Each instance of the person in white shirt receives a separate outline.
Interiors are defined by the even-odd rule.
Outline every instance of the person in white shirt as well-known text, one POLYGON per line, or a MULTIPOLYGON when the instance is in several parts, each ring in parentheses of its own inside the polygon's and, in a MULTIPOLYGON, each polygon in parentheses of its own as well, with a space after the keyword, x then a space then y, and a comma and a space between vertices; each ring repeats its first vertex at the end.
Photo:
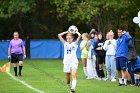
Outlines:
POLYGON ((106 52, 105 65, 106 65, 107 73, 107 80, 112 80, 110 81, 114 82, 116 81, 115 77, 116 79, 116 63, 115 59, 116 49, 116 40, 114 38, 114 34, 112 30, 106 34, 108 34, 108 40, 106 40, 104 45, 103 48, 106 52))
POLYGON ((76 54, 76 53, 78 46, 79 40, 81 39, 81 35, 77 30, 76 34, 78 34, 78 38, 77 38, 76 42, 73 42, 74 36, 73 38, 73 34, 68 32, 68 31, 64 32, 63 32, 59 34, 58 35, 58 36, 60 40, 64 45, 64 57, 63 62, 64 66, 63 70, 65 74, 68 87, 70 91, 70 93, 75 93, 76 86, 77 82, 76 76, 78 67, 78 60, 76 54), (66 38, 67 42, 61 37, 64 35, 66 34, 66 38), (72 75, 72 81, 70 85, 70 78, 71 78, 70 76, 72 75))

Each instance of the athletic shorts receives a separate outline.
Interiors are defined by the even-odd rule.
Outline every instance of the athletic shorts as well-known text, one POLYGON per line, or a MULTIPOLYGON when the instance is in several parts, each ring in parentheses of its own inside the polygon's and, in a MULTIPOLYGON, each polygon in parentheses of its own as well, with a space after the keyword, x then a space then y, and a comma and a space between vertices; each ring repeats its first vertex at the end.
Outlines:
POLYGON ((82 53, 81 56, 81 58, 87 58, 88 56, 88 54, 86 53, 82 53))
POLYGON ((118 71, 123 70, 124 72, 127 68, 128 61, 127 58, 123 57, 117 57, 116 60, 116 67, 118 71))
POLYGON ((64 64, 63 71, 65 73, 71 73, 72 69, 78 69, 78 63, 73 63, 75 64, 64 64))
POLYGON ((11 63, 18 63, 19 61, 23 61, 23 54, 11 54, 11 63))

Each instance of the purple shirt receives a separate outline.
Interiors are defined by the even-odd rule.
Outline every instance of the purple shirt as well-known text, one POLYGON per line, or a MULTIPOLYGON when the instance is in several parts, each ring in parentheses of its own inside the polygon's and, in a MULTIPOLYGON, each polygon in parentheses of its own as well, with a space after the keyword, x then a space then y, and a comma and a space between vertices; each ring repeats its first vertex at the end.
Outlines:
POLYGON ((22 39, 18 39, 18 40, 13 39, 10 41, 9 48, 11 48, 11 53, 18 54, 23 54, 23 50, 24 46, 22 39))

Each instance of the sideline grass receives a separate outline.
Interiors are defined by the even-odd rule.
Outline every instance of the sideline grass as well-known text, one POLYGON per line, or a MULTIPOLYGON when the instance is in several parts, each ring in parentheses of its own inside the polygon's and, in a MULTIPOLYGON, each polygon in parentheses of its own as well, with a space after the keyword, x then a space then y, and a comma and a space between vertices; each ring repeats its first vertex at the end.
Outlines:
MULTIPOLYGON (((23 72, 23 76, 18 78, 33 86, 33 87, 43 91, 45 91, 45 93, 68 93, 68 91, 67 87, 65 83, 65 79, 64 75, 63 70, 62 60, 26 60, 24 63, 23 72)), ((80 61, 78 72, 78 76, 77 74, 78 81, 76 93, 140 93, 140 87, 133 87, 129 86, 125 87, 119 87, 117 86, 117 82, 115 83, 107 82, 103 81, 91 80, 85 80, 83 77, 82 65, 80 61)), ((5 73, 0 73, 0 93, 35 93, 34 91, 29 89, 20 83, 15 81, 5 73)), ((0 66, 7 62, 3 61, 0 61, 0 66)), ((13 70, 11 67, 11 72, 14 76, 13 70)))

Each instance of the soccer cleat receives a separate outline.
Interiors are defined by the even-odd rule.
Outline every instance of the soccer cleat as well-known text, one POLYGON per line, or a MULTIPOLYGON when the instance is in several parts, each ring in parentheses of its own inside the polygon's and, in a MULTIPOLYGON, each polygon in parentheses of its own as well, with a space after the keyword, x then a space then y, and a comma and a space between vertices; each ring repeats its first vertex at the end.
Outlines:
POLYGON ((126 84, 120 84, 119 82, 118 86, 124 86, 126 84))
POLYGON ((127 86, 127 84, 123 84, 123 86, 127 86))
POLYGON ((75 90, 73 89, 71 89, 71 93, 75 93, 75 90))

